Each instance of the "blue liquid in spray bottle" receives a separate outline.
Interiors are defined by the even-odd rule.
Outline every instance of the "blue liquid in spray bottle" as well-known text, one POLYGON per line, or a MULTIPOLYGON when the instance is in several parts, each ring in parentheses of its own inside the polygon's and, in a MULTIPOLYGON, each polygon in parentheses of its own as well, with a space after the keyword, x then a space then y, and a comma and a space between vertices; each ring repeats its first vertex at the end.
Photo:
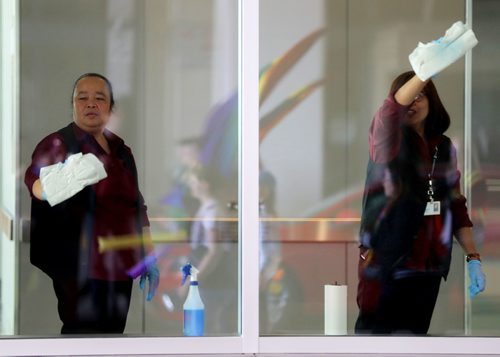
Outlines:
POLYGON ((197 278, 198 270, 188 263, 182 267, 183 276, 182 283, 182 286, 190 275, 190 285, 187 297, 183 306, 184 312, 184 321, 183 332, 184 336, 204 336, 204 320, 205 312, 203 303, 200 296, 197 278))

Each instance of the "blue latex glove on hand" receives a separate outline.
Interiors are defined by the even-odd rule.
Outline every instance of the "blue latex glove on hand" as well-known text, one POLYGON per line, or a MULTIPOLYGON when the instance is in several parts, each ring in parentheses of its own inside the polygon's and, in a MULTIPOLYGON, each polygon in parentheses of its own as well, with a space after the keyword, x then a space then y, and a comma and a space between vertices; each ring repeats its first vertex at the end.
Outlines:
POLYGON ((159 283, 159 279, 160 275, 159 270, 154 263, 147 267, 147 270, 141 275, 139 284, 141 290, 144 290, 144 285, 145 287, 146 280, 149 280, 149 285, 147 297, 147 301, 151 301, 155 294, 159 283))
POLYGON ((474 297, 485 289, 486 279, 481 267, 481 262, 478 260, 470 260, 468 263, 468 270, 470 281, 469 290, 469 294, 472 299, 474 297))

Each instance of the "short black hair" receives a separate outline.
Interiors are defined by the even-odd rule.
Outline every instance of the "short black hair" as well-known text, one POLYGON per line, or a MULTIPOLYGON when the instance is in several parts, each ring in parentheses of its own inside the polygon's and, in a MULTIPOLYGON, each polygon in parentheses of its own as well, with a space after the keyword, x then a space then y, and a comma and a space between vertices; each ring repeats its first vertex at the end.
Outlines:
POLYGON ((73 88, 71 96, 71 102, 73 105, 73 98, 74 92, 79 81, 85 78, 92 77, 96 77, 101 79, 105 82, 110 94, 110 109, 113 110, 115 105, 114 95, 113 92, 112 85, 109 79, 104 76, 104 75, 98 73, 92 72, 87 73, 83 74, 76 79, 73 85, 73 88))

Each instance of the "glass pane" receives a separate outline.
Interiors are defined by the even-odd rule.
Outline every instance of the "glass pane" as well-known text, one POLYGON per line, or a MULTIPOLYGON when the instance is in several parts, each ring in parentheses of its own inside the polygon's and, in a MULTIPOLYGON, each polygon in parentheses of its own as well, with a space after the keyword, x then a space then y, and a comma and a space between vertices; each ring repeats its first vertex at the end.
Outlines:
MULTIPOLYGON (((205 311, 204 336, 238 335, 238 244, 238 223, 236 208, 238 192, 237 10, 237 0, 145 0, 22 0, 20 4, 21 24, 21 181, 31 161, 31 156, 40 140, 70 123, 73 117, 72 92, 74 82, 82 73, 100 72, 111 81, 116 102, 107 129, 121 137, 132 152, 137 167, 138 187, 144 199, 154 248, 150 254, 155 257, 159 275, 159 284, 152 301, 146 301, 148 281, 143 292, 139 287, 139 278, 134 279, 124 333, 172 336, 183 336, 183 306, 188 293, 189 281, 181 287, 182 267, 189 262, 198 269, 199 290, 205 311)), ((135 214, 142 207, 131 203, 136 192, 129 154, 113 151, 114 140, 107 156, 117 155, 114 167, 104 163, 109 177, 90 187, 96 192, 96 214, 90 221, 89 246, 93 247, 89 256, 77 250, 84 258, 89 257, 92 270, 88 275, 79 264, 76 269, 85 284, 75 281, 76 274, 61 282, 58 269, 65 270, 63 262, 52 275, 61 291, 69 287, 65 283, 70 279, 78 286, 118 289, 131 267, 141 263, 142 245, 125 217, 137 221, 135 214), (125 260, 126 251, 141 256, 125 260), (112 185, 102 184, 111 177, 115 178, 112 185)), ((30 247, 36 237, 29 236, 31 199, 25 185, 21 182, 21 208, 24 231, 20 257, 20 274, 19 331, 21 335, 58 335, 61 330, 57 301, 50 277, 30 264, 30 247)), ((77 327, 68 332, 106 333, 111 331, 81 325, 82 320, 95 316, 97 305, 80 306, 84 313, 78 314, 77 327)), ((123 298, 112 298, 107 291, 100 296, 116 308, 130 297, 126 290, 123 298)), ((92 89, 81 89, 79 81, 76 92, 85 94, 79 100, 91 100, 92 89)), ((59 223, 54 225, 54 235, 61 230, 59 223)), ((79 291, 86 299, 96 295, 79 291)), ((84 212, 92 211, 92 206, 85 204, 84 212)), ((95 141, 89 139, 95 149, 101 152, 95 141)), ((109 319, 101 317, 101 328, 109 319)), ((63 136, 63 143, 73 139, 63 136)))
MULTIPOLYGON (((421 1, 403 2, 395 0, 268 0, 260 4, 260 63, 261 67, 260 148, 261 167, 260 182, 261 216, 261 335, 325 334, 325 285, 335 285, 328 290, 339 294, 340 302, 335 305, 337 313, 326 319, 334 334, 354 334, 359 311, 357 300, 361 210, 369 155, 368 134, 372 119, 388 94, 391 82, 399 74, 412 68, 407 58, 419 41, 427 42, 440 37, 455 21, 464 20, 465 1, 421 1)), ((437 335, 465 335, 480 325, 476 317, 482 306, 480 297, 472 303, 473 320, 469 320, 470 306, 463 252, 456 240, 453 244, 450 272, 447 279, 442 281, 428 332, 437 335)), ((466 176, 464 165, 464 98, 465 74, 463 57, 434 79, 439 95, 451 118, 450 128, 445 133, 456 146, 458 169, 466 176)), ((488 325, 490 333, 496 327, 488 325)))
POLYGON ((492 278, 498 274, 499 264, 498 219, 500 213, 498 205, 500 201, 499 192, 499 170, 500 166, 497 141, 498 135, 498 126, 494 124, 497 112, 499 94, 498 81, 500 73, 499 68, 493 64, 494 58, 498 58, 499 49, 495 35, 500 29, 498 21, 500 17, 500 3, 491 1, 473 1, 474 30, 481 44, 473 51, 471 88, 472 94, 471 146, 472 156, 472 186, 471 207, 475 224, 475 235, 480 244, 482 256, 482 264, 486 274, 488 282, 485 292, 472 301, 472 334, 477 335, 498 336, 498 326, 494 317, 500 309, 498 288, 492 278))

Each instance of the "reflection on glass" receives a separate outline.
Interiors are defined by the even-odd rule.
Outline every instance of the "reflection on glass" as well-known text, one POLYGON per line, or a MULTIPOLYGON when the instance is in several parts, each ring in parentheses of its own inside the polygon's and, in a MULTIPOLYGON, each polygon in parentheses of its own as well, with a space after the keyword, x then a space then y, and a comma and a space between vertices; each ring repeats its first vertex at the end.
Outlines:
POLYGON ((499 332, 494 318, 500 309, 500 294, 492 277, 497 276, 499 267, 499 242, 498 225, 500 214, 498 205, 500 201, 499 192, 499 147, 496 143, 499 136, 498 126, 496 125, 498 102, 500 91, 497 81, 500 69, 493 64, 498 55, 498 46, 494 46, 495 40, 494 32, 499 31, 500 3, 482 1, 473 3, 472 9, 473 13, 474 29, 480 44, 474 49, 473 54, 471 77, 472 107, 471 112, 471 164, 472 168, 471 183, 471 199, 469 203, 472 219, 475 224, 473 228, 482 256, 482 264, 487 276, 488 283, 484 292, 472 301, 471 307, 472 313, 471 317, 472 331, 473 335, 499 336, 499 332))
MULTIPOLYGON (((135 261, 133 274, 138 279, 128 289, 131 293, 124 333, 181 336, 183 329, 183 308, 186 292, 180 285, 181 277, 180 267, 190 260, 200 271, 198 278, 206 312, 205 336, 238 335, 238 325, 238 216, 231 203, 238 200, 238 98, 235 89, 237 85, 237 2, 230 0, 205 1, 201 3, 194 0, 162 0, 158 1, 112 0, 100 1, 22 0, 21 5, 21 106, 25 109, 21 115, 21 162, 25 169, 30 165, 32 149, 41 138, 72 120, 72 111, 69 105, 46 105, 67 98, 74 78, 83 72, 97 71, 106 75, 113 83, 116 105, 107 128, 123 138, 134 154, 140 189, 147 207, 153 246, 147 260, 135 261), (159 281, 155 296, 148 296, 148 280, 143 291, 138 288, 140 277, 154 260, 159 271, 159 281)), ((21 335, 57 335, 60 331, 57 302, 49 278, 29 263, 29 235, 24 235, 21 246, 19 328, 21 335)), ((136 237, 124 232, 104 232, 97 256, 121 255, 127 244, 135 244, 136 237)), ((26 191, 20 197, 23 220, 29 222, 31 204, 26 191)), ((116 203, 121 202, 120 195, 132 195, 133 191, 122 182, 111 187, 117 190, 116 203)), ((117 221, 124 223, 116 209, 104 210, 117 221)), ((106 259, 104 264, 115 265, 117 259, 106 259)), ((122 304, 118 298, 113 302, 122 304)))
MULTIPOLYGON (((280 265, 290 272, 294 294, 283 304, 281 320, 287 322, 278 327, 262 317, 260 335, 324 334, 324 284, 346 284, 348 289, 348 333, 354 334, 359 308, 356 301, 358 281, 359 239, 362 202, 369 149, 367 140, 372 117, 386 97, 392 80, 396 75, 412 68, 407 57, 419 42, 428 42, 440 36, 453 23, 463 18, 464 1, 451 1, 403 4, 396 1, 373 1, 361 0, 339 1, 271 0, 260 4, 261 118, 260 125, 261 137, 260 150, 261 170, 271 172, 275 181, 275 216, 270 218, 261 212, 261 221, 275 224, 280 248, 280 265), (290 107, 272 127, 267 118, 278 112, 282 102, 317 80, 319 85, 307 97, 290 107), (319 29, 322 33, 307 49, 292 59, 291 55, 298 44, 319 29), (287 61, 292 65, 273 72, 273 68, 287 61), (266 89, 268 77, 274 79, 273 85, 266 89), (303 21, 303 14, 307 12, 309 21, 303 21)), ((489 283, 485 291, 471 300, 468 294, 469 279, 462 248, 454 241, 449 276, 440 285, 438 297, 428 332, 436 335, 497 334, 494 324, 489 323, 482 310, 490 307, 495 296, 489 283)), ((463 89, 465 81, 463 66, 454 64, 434 81, 451 119, 451 126, 447 132, 457 149, 457 167, 465 178, 461 183, 467 193, 468 173, 464 169, 464 111, 463 89)), ((485 252, 480 243, 483 232, 491 231, 492 210, 485 215, 485 206, 474 198, 482 185, 476 184, 472 195, 467 194, 473 223, 476 248, 470 245, 464 249, 480 250, 483 257, 482 267, 488 277, 491 265, 484 258, 485 252)), ((261 276, 261 316, 268 314, 266 302, 269 284, 261 276)), ((475 158, 474 147, 484 147, 490 131, 482 130, 482 139, 473 138, 471 158, 475 158)), ((484 90, 479 79, 491 78, 488 73, 475 71, 472 78, 478 79, 476 90, 484 90)), ((485 118, 490 116, 483 94, 478 117, 485 118)), ((492 24, 495 12, 491 7, 481 15, 492 24)), ((474 18, 474 30, 481 44, 481 25, 474 18)), ((489 180, 486 185, 491 191, 494 181, 489 180)), ((477 46, 473 51, 474 56, 480 53, 477 46)), ((498 52, 489 45, 489 51, 498 52)), ((491 83, 486 91, 490 95, 491 83)))
MULTIPOLYGON (((227 212, 221 200, 223 187, 220 186, 224 181, 214 167, 198 166, 188 173, 185 179, 190 191, 184 194, 189 195, 198 202, 196 211, 189 220, 182 223, 189 223, 188 229, 190 246, 184 255, 179 255, 173 265, 166 268, 173 270, 177 270, 185 264, 190 263, 199 271, 198 276, 200 294, 206 310, 205 317, 205 330, 208 335, 221 335, 234 334, 237 330, 237 271, 234 267, 237 263, 237 237, 238 229, 236 219, 227 217, 227 212)), ((162 301, 168 311, 182 310, 183 302, 186 298, 189 285, 176 286, 172 287, 165 284, 160 286, 162 301)))
MULTIPOLYGON (((300 258, 286 254, 294 249, 286 240, 287 231, 296 229, 286 227, 286 219, 281 219, 276 209, 276 202, 277 188, 276 179, 270 169, 262 164, 260 171, 260 198, 261 202, 260 215, 261 222, 260 227, 261 253, 260 261, 261 271, 260 286, 261 312, 261 334, 275 334, 300 333, 306 330, 304 320, 309 319, 306 326, 314 326, 315 322, 307 315, 307 311, 315 316, 318 312, 315 307, 308 311, 304 306, 305 291, 303 282, 309 278, 298 274, 305 271, 305 267, 297 266, 294 260, 300 258)), ((261 106, 266 101, 275 87, 281 82, 290 69, 298 63, 321 37, 325 31, 321 29, 311 32, 298 41, 282 55, 268 66, 264 66, 261 72, 261 106)), ((323 85, 323 79, 311 81, 300 89, 288 95, 265 114, 261 115, 260 126, 260 141, 264 141, 273 129, 279 124, 298 106, 319 88, 323 85)), ((307 238, 299 238, 304 243, 307 238)), ((315 298, 319 297, 316 292, 315 298)))
POLYGON ((285 313, 285 308, 289 305, 290 293, 288 285, 284 284, 285 271, 281 259, 281 244, 279 240, 279 222, 272 220, 277 217, 275 208, 276 182, 274 176, 263 168, 261 168, 259 178, 259 185, 260 201, 259 206, 260 222, 259 229, 260 255, 259 259, 260 275, 260 298, 261 302, 260 315, 260 321, 261 329, 269 333, 279 328, 280 324, 285 313))

